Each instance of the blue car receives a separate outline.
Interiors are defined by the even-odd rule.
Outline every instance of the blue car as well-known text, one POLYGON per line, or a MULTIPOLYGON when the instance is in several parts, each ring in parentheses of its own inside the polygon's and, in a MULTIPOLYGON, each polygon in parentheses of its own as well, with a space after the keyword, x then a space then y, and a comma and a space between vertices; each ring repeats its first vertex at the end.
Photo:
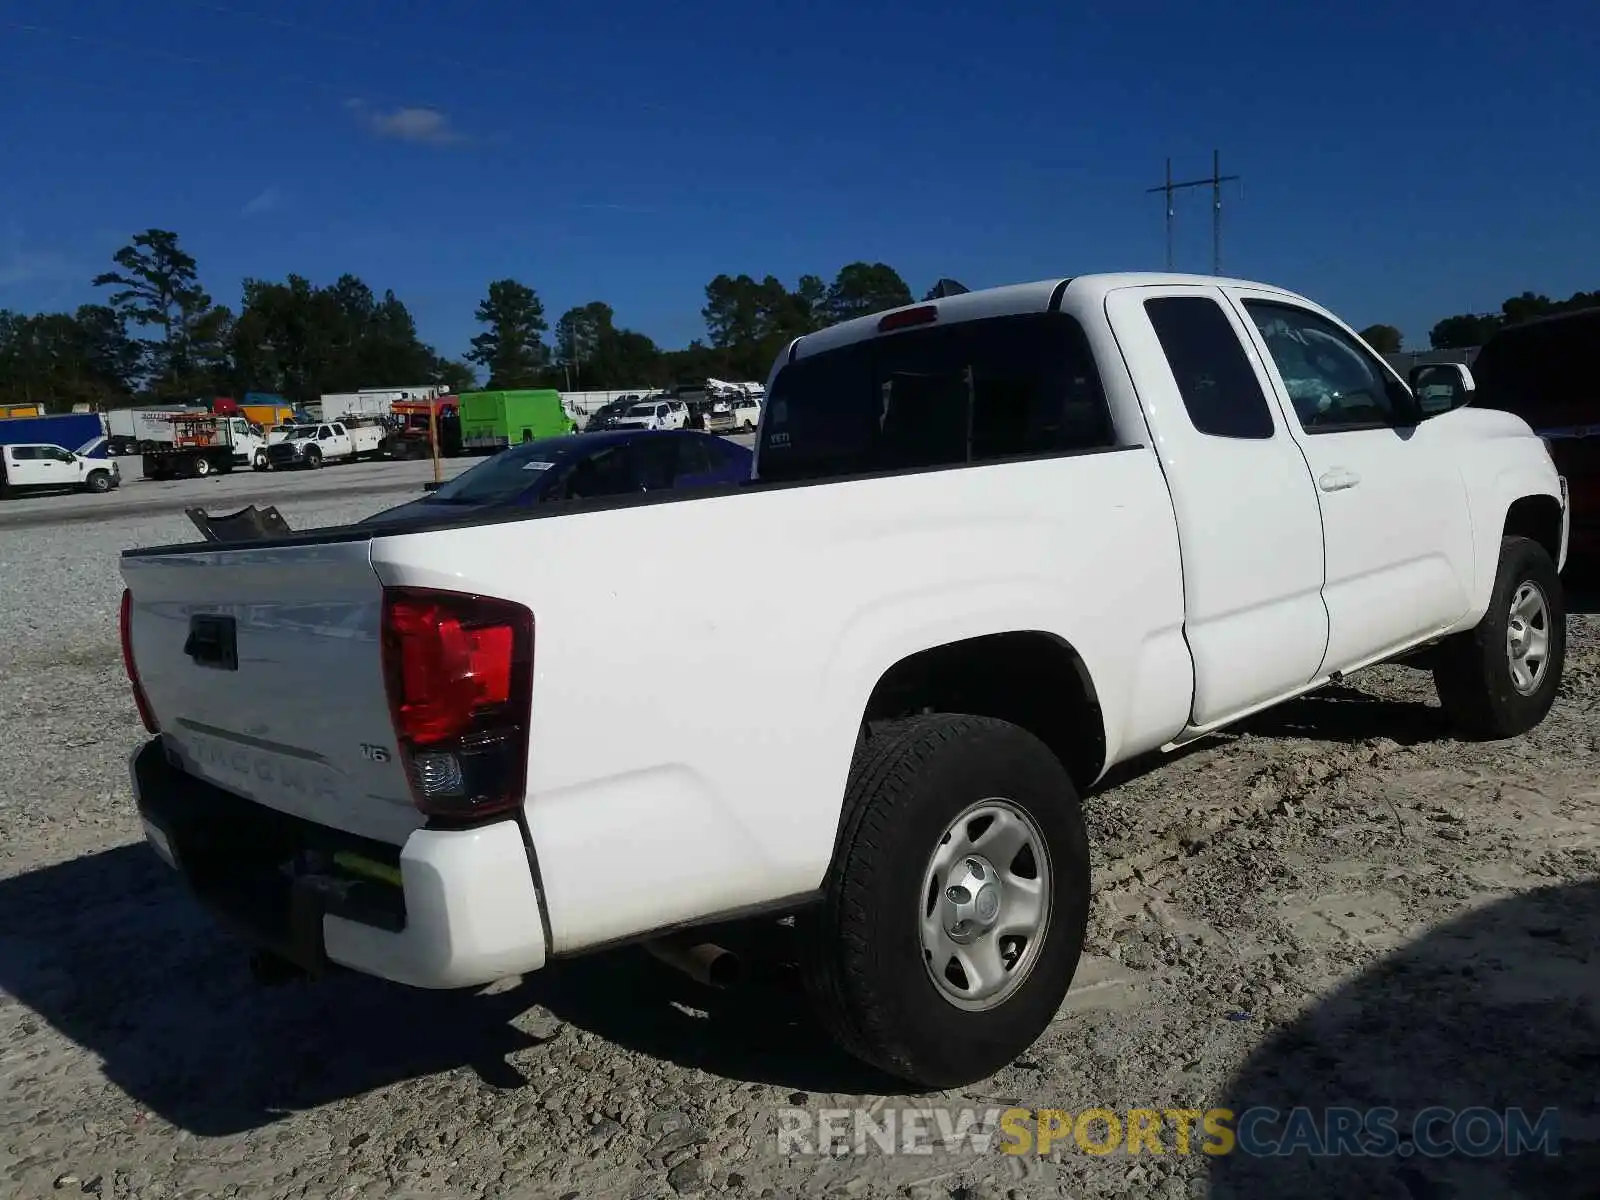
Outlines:
POLYGON ((363 523, 450 517, 477 511, 528 506, 547 501, 626 495, 659 490, 742 483, 751 476, 753 452, 724 438, 692 430, 622 430, 568 435, 526 442, 506 449, 439 486, 427 496, 364 518, 363 523))

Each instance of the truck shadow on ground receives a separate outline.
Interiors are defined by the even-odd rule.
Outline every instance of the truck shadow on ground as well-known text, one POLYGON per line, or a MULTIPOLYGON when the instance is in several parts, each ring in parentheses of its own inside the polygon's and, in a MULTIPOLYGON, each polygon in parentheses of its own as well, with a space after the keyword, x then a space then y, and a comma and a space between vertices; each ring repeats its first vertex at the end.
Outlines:
POLYGON ((1231 1081, 1219 1103, 1236 1113, 1241 1149, 1209 1161, 1209 1181, 1213 1200, 1279 1200, 1283 1197, 1379 1200, 1465 1200, 1489 1197, 1594 1198, 1600 1170, 1600 1108, 1594 1083, 1600 1070, 1600 881, 1529 892, 1474 910, 1388 955, 1261 1046, 1231 1081), (1311 1149, 1327 1147, 1332 1108, 1367 1114, 1376 1107, 1393 1107, 1394 1142, 1381 1153, 1317 1156, 1311 1149), (1533 1137, 1509 1154, 1496 1136, 1510 1126, 1505 1114, 1519 1108, 1533 1137), (1542 1112, 1556 1110, 1549 1147, 1537 1141, 1542 1112), (1474 1153, 1435 1154, 1453 1131, 1474 1153), (1416 1118, 1434 1105, 1449 1111, 1430 1124, 1416 1118), (1283 1119, 1246 1117, 1250 1109, 1277 1110, 1283 1119), (1257 1153, 1243 1153, 1247 1126, 1256 1137, 1257 1153), (1288 1116, 1299 1105, 1311 1119, 1288 1116))
MULTIPOLYGON (((142 1107, 194 1134, 218 1136, 264 1127, 288 1114, 440 1072, 469 1068, 491 1087, 543 1089, 546 1066, 560 1066, 557 1086, 571 1086, 576 1028, 589 1030, 620 1048, 740 1081, 770 1082, 786 1089, 866 1094, 897 1087, 834 1048, 810 1016, 797 988, 776 967, 736 989, 715 993, 631 947, 555 964, 502 992, 425 992, 349 974, 267 988, 252 982, 243 948, 211 921, 147 846, 131 844, 0 882, 0 989, 98 1059, 100 1072, 142 1107), (540 1004, 558 1020, 529 1012, 540 1004)), ((11 1074, 7 1086, 19 1104, 27 1103, 30 1081, 24 1069, 11 1074)), ((24 1036, 39 1031, 36 1017, 15 1009, 24 1036)), ((40 1061, 40 1076, 61 1070, 47 1059, 40 1061)), ((619 1050, 590 1048, 601 1059, 619 1050)))

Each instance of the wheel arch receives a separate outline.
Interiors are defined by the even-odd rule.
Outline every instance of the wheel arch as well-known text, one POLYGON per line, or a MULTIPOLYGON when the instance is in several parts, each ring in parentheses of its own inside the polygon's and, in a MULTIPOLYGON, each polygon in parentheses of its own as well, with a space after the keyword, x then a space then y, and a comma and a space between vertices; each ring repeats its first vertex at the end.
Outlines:
POLYGON ((1101 775, 1106 762, 1107 740, 1103 710, 1092 676, 1081 654, 1061 636, 1040 630, 1017 630, 971 637, 923 649, 901 659, 882 672, 867 701, 861 723, 865 734, 875 723, 928 711, 957 712, 1005 720, 1032 732, 1056 755, 1081 793, 1101 775))
POLYGON ((1526 537, 1540 545, 1548 554, 1559 570, 1563 564, 1563 511, 1560 501, 1555 497, 1542 493, 1520 496, 1508 506, 1502 529, 1502 535, 1526 537))

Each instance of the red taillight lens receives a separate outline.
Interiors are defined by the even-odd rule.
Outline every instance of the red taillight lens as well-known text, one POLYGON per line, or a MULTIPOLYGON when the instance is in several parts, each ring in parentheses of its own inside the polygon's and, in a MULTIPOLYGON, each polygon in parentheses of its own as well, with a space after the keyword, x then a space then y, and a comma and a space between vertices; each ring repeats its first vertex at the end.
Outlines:
POLYGON ((121 599, 119 622, 119 632, 122 655, 126 674, 140 718, 148 732, 159 733, 159 726, 150 707, 139 679, 131 645, 131 591, 125 587, 121 599))
POLYGON ((387 588, 383 597, 382 654, 391 716, 415 802, 430 815, 465 818, 504 811, 521 803, 525 782, 532 681, 533 616, 524 606, 486 597, 427 589, 387 588))
POLYGON ((886 332, 907 327, 936 322, 938 309, 933 305, 926 305, 893 312, 881 318, 878 324, 878 332, 886 332))

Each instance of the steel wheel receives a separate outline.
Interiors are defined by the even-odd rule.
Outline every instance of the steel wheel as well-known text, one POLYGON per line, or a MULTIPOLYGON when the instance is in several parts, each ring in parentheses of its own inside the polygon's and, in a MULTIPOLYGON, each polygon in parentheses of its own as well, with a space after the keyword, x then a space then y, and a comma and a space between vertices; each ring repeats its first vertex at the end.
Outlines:
POLYGON ((1050 924, 1052 899, 1050 859, 1044 836, 1030 816, 1008 800, 990 797, 971 806, 946 829, 925 870, 919 916, 919 930, 925 964, 938 992, 953 1006, 969 1011, 983 1011, 1000 1005, 1023 983, 1036 962, 1050 924))
POLYGON ((1531 695, 1540 687, 1549 653, 1550 629, 1549 605, 1543 590, 1532 581, 1523 581, 1512 596, 1507 627, 1506 650, 1513 685, 1521 695, 1531 695))

